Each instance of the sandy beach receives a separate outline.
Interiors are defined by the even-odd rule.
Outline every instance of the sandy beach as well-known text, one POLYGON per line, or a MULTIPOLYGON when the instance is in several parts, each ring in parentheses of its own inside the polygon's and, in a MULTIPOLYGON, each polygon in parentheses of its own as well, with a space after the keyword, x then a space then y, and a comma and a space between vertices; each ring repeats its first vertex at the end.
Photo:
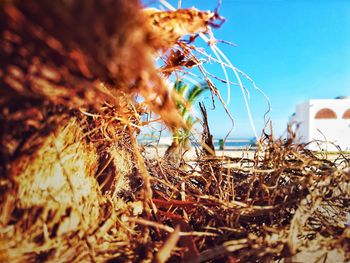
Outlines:
MULTIPOLYGON (((226 149, 222 150, 217 150, 215 151, 217 156, 227 156, 235 158, 253 158, 255 153, 255 149, 251 149, 232 147, 227 147, 226 149)), ((161 146, 157 147, 153 146, 146 146, 145 149, 146 156, 150 158, 159 158, 163 157, 167 149, 167 146, 161 146)), ((196 157, 196 148, 192 147, 190 150, 185 153, 184 154, 185 159, 188 160, 195 159, 196 157)))

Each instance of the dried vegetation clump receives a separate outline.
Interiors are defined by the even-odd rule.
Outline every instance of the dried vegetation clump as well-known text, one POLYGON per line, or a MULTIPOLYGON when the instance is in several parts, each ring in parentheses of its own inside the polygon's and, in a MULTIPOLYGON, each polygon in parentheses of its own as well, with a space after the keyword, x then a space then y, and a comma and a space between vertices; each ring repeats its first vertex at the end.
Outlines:
MULTIPOLYGON (((164 78, 196 66, 200 67, 202 62, 194 56, 193 41, 197 33, 204 33, 223 22, 217 13, 203 12, 193 9, 168 12, 150 9, 142 11, 137 1, 80 1, 80 0, 0 1, 0 181, 0 262, 48 261, 53 262, 166 262, 259 262, 283 259, 308 262, 320 259, 331 262, 344 262, 350 259, 349 203, 350 199, 349 158, 343 155, 332 162, 293 143, 293 136, 287 140, 277 140, 267 137, 262 141, 253 159, 220 157, 207 147, 198 150, 198 157, 191 162, 182 161, 175 164, 168 159, 156 158, 150 159, 137 144, 137 135, 142 127, 149 124, 140 117, 151 109, 171 128, 184 126, 174 102, 178 96, 167 88, 164 78), (156 57, 161 57, 165 64, 159 69, 155 68, 153 62, 156 57), (143 95, 144 103, 134 98, 138 94, 143 95), (190 38, 187 42, 179 38, 189 34, 190 38)), ((206 116, 204 142, 210 146, 211 140, 206 116)), ((213 94, 220 95, 205 74, 213 94)))
POLYGON ((153 190, 154 196, 153 200, 157 207, 160 220, 165 224, 170 222, 172 226, 181 225, 184 231, 197 231, 196 236, 179 238, 188 249, 180 255, 190 262, 204 262, 212 260, 250 262, 270 261, 288 258, 301 262, 315 262, 319 259, 324 259, 328 262, 345 262, 349 257, 349 228, 348 224, 350 187, 349 183, 350 173, 343 168, 349 167, 349 158, 344 156, 333 162, 317 156, 300 145, 294 145, 292 139, 285 141, 266 138, 253 159, 222 157, 203 155, 190 165, 185 163, 186 169, 174 169, 172 165, 163 160, 159 161, 150 160, 149 165, 154 183, 153 190), (189 251, 186 241, 196 245, 189 251))

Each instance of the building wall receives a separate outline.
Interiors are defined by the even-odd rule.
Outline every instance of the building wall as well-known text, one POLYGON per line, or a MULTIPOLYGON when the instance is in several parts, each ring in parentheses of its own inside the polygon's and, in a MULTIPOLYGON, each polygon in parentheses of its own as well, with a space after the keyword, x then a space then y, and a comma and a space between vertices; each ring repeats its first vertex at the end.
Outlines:
MULTIPOLYGON (((296 106, 296 115, 290 119, 290 123, 299 123, 299 127, 297 130, 297 138, 299 138, 301 142, 306 143, 315 140, 323 141, 322 142, 310 144, 309 148, 313 150, 318 150, 322 149, 332 151, 339 149, 332 144, 338 145, 343 150, 350 150, 350 119, 344 119, 342 118, 346 110, 350 109, 350 99, 330 99, 328 100, 310 100, 296 106), (325 108, 331 109, 338 117, 334 119, 315 119, 316 113, 325 108)), ((326 114, 325 116, 330 116, 326 114)))
MULTIPOLYGON (((350 120, 346 121, 341 119, 333 119, 329 120, 314 120, 314 127, 312 131, 313 133, 311 137, 314 140, 326 141, 329 143, 322 143, 321 148, 326 150, 331 151, 337 150, 336 145, 340 146, 342 150, 350 150, 350 120)), ((317 148, 316 144, 313 148, 317 148)))
POLYGON ((326 141, 329 143, 323 143, 319 145, 315 144, 311 146, 314 149, 321 148, 330 151, 337 150, 334 144, 338 145, 343 150, 350 149, 350 119, 341 119, 346 110, 350 108, 350 99, 333 99, 331 100, 310 100, 310 113, 309 117, 310 121, 310 140, 315 140, 326 141), (328 108, 334 111, 337 116, 336 119, 315 119, 317 112, 325 108, 328 108))
POLYGON ((309 101, 296 105, 296 111, 294 116, 290 118, 289 124, 295 127, 297 131, 297 142, 304 143, 309 142, 310 135, 309 132, 310 127, 309 126, 309 110, 310 112, 309 101))

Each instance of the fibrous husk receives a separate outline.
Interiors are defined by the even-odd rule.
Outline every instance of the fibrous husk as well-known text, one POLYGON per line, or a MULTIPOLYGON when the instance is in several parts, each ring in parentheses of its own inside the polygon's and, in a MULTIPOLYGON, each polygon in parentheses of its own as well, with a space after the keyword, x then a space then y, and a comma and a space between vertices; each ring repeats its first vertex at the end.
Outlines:
MULTIPOLYGON (((19 150, 13 152, 1 180, 1 203, 0 261, 16 262, 46 260, 58 262, 102 261, 111 258, 130 258, 133 250, 140 242, 128 243, 134 238, 138 238, 139 232, 134 232, 134 225, 123 221, 123 216, 136 216, 143 212, 143 204, 137 201, 128 204, 126 200, 133 200, 138 191, 136 185, 138 177, 134 175, 135 164, 134 157, 128 143, 129 134, 120 134, 121 138, 105 148, 106 140, 101 140, 103 133, 96 133, 96 128, 110 130, 99 122, 99 118, 94 119, 80 112, 61 109, 57 111, 53 110, 42 126, 38 126, 26 140, 23 145, 18 146, 16 135, 24 127, 20 127, 11 134, 4 133, 9 140, 8 149, 13 143, 19 150), (110 157, 110 167, 104 161, 106 152, 110 157)), ((111 130, 121 131, 125 124, 114 120, 107 123, 111 130)), ((14 126, 10 115, 2 124, 6 126, 14 126)), ((119 113, 126 112, 124 107, 119 113)), ((44 108, 40 114, 44 115, 45 110, 44 108)), ((107 106, 108 110, 116 109, 107 106)))
POLYGON ((93 107, 97 108, 107 99, 113 103, 118 99, 120 91, 134 94, 141 93, 150 107, 157 113, 164 116, 164 120, 171 126, 181 125, 181 120, 172 99, 172 95, 158 74, 153 61, 158 47, 157 38, 151 39, 152 32, 141 10, 137 0, 98 1, 94 0, 54 1, 44 0, 36 1, 29 1, 5 1, 1 2, 0 17, 1 46, 0 55, 0 83, 1 87, 0 94, 3 100, 9 101, 15 97, 13 103, 21 101, 50 101, 56 104, 60 103, 72 107, 93 107), (172 113, 172 118, 168 118, 164 111, 172 113))
MULTIPOLYGON (((39 134, 28 139, 25 146, 22 147, 21 152, 31 151, 31 154, 23 154, 12 162, 17 164, 12 164, 8 175, 15 180, 18 187, 19 208, 27 208, 33 206, 49 206, 53 203, 60 204, 61 206, 82 205, 85 199, 98 200, 96 179, 95 181, 94 176, 97 169, 98 161, 97 151, 92 144, 80 139, 84 135, 76 119, 72 118, 68 120, 58 119, 58 127, 52 131, 47 135, 39 134), (35 145, 40 145, 37 150, 30 149, 35 145)), ((92 212, 91 216, 94 217, 92 212)))
POLYGON ((170 48, 175 45, 180 38, 187 35, 192 35, 206 32, 208 29, 208 25, 213 25, 218 16, 216 13, 208 11, 201 11, 194 8, 188 9, 180 9, 172 11, 162 11, 154 8, 144 9, 144 13, 145 13, 152 32, 151 36, 154 40, 154 45, 157 49, 166 50, 170 48))

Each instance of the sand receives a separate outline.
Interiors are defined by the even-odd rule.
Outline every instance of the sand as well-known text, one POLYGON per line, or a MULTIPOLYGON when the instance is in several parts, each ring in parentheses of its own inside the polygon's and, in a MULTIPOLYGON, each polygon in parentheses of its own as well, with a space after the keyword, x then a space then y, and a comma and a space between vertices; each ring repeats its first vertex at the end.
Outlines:
MULTIPOLYGON (((235 158, 253 158, 255 153, 255 149, 251 149, 237 148, 229 147, 223 150, 216 150, 216 155, 219 156, 227 156, 235 158)), ((146 146, 145 149, 146 156, 149 158, 159 158, 163 157, 166 150, 167 150, 167 146, 161 146, 157 147, 153 146, 146 146)), ((195 159, 196 157, 196 149, 197 148, 193 147, 191 149, 184 154, 185 159, 188 160, 195 159)))

